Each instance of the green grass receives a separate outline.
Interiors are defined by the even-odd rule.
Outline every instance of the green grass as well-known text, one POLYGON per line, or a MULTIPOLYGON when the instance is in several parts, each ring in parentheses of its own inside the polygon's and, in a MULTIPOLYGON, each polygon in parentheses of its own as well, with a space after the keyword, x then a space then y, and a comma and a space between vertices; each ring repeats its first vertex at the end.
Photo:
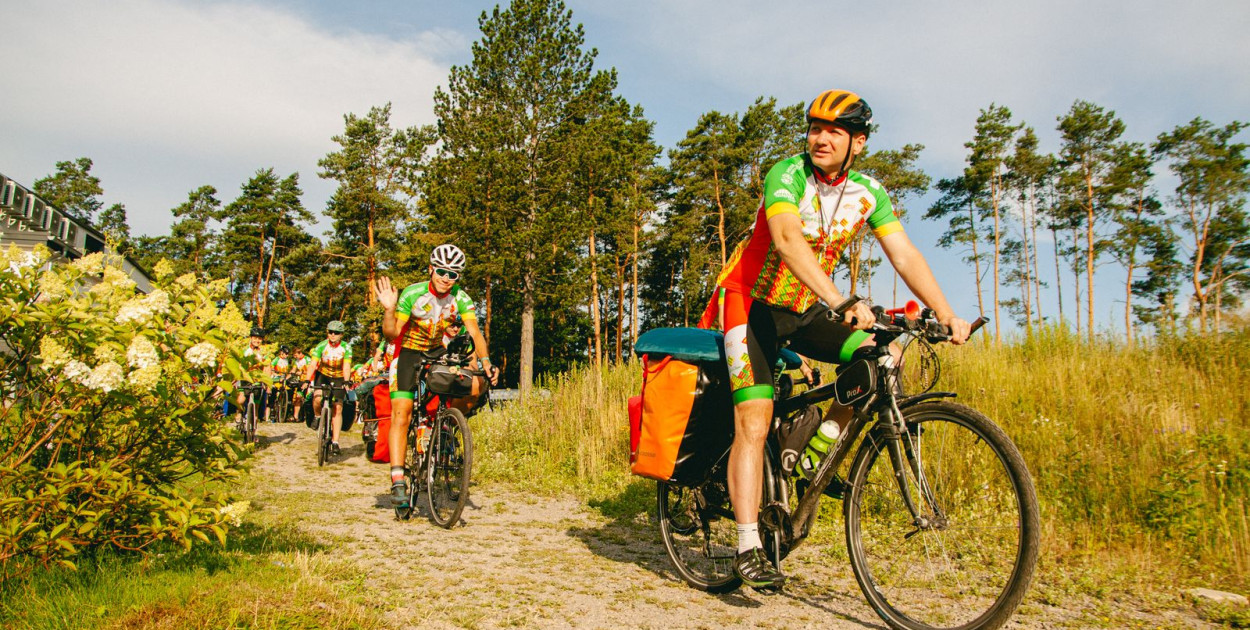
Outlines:
POLYGON ((320 547, 295 529, 262 527, 247 523, 232 532, 227 548, 200 546, 187 553, 171 551, 144 556, 110 554, 80 561, 78 571, 51 569, 31 572, 28 577, 0 584, 0 627, 29 628, 35 630, 94 628, 154 629, 159 628, 356 628, 364 630, 383 627, 375 611, 367 604, 361 571, 347 563, 329 560, 319 553, 320 547))
MULTIPOLYGON (((943 362, 938 390, 958 392, 960 401, 982 411, 1001 425, 1021 449, 1037 484, 1043 519, 1043 572, 1056 575, 1075 568, 1095 577, 1086 584, 1058 581, 1051 587, 1099 597, 1102 584, 1112 584, 1120 592, 1131 592, 1143 583, 1193 583, 1245 590, 1250 584, 1250 532, 1247 505, 1250 500, 1250 357, 1250 330, 1222 336, 1159 340, 1130 348, 1108 340, 1085 342, 1064 329, 1050 328, 995 348, 981 343, 938 349, 943 362)), ((584 369, 543 381, 553 395, 481 414, 473 420, 478 459, 474 474, 484 482, 511 482, 542 492, 573 492, 610 517, 654 510, 653 484, 628 475, 627 399, 641 389, 641 366, 634 363, 597 370, 584 369)), ((840 510, 825 508, 831 521, 823 516, 817 542, 840 544, 840 510)))

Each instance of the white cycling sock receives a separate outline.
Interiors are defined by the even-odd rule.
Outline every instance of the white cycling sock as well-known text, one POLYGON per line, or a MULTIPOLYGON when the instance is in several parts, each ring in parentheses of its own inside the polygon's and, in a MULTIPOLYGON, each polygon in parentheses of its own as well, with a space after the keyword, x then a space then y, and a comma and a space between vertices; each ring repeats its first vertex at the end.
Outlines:
POLYGON ((741 523, 737 524, 738 542, 738 553, 742 553, 749 550, 762 547, 762 543, 759 536, 758 522, 754 523, 744 524, 741 523))
POLYGON ((396 482, 404 479, 405 468, 402 466, 391 466, 391 476, 392 482, 396 482))

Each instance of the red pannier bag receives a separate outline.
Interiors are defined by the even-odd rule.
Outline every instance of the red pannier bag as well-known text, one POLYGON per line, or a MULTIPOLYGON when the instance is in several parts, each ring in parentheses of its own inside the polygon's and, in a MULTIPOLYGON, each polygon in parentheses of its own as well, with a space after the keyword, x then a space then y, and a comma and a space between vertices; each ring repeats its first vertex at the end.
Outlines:
POLYGON ((631 473, 652 479, 682 483, 698 483, 705 479, 713 466, 727 451, 733 437, 734 418, 720 332, 702 329, 677 328, 652 330, 640 337, 635 351, 642 355, 644 366, 644 382, 641 396, 630 400, 631 442, 631 473))
POLYGON ((373 388, 372 393, 375 411, 378 419, 377 432, 377 438, 370 461, 389 464, 389 433, 391 414, 390 392, 389 383, 384 381, 373 388))

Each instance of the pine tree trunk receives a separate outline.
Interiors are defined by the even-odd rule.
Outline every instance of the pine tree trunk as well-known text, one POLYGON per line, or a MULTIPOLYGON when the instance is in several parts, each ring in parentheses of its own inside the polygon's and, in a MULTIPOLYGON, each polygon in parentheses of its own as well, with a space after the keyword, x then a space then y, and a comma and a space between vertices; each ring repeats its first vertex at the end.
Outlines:
POLYGON ((1030 223, 1032 232, 1033 254, 1031 263, 1033 272, 1033 290, 1035 294, 1035 311, 1037 318, 1037 324, 1040 328, 1043 322, 1040 291, 1040 272, 1038 264, 1038 251, 1036 205, 1035 197, 1031 197, 1032 199, 1030 207, 1030 223))
POLYGON ((1080 268, 1077 263, 1081 253, 1079 247, 1080 241, 1079 229, 1074 226, 1072 231, 1073 245, 1073 263, 1075 298, 1075 317, 1076 333, 1079 338, 1082 328, 1081 324, 1082 318, 1081 285, 1080 282, 1081 279, 1080 268))
POLYGON ((721 267, 723 268, 727 261, 727 249, 725 231, 725 212, 721 198, 719 172, 713 169, 715 202, 718 210, 718 220, 717 231, 720 250, 720 257, 721 267))
POLYGON ((1053 254, 1056 268, 1055 284, 1057 293, 1058 320, 1060 324, 1064 321, 1064 313, 1062 299, 1062 281, 1061 274, 1059 238, 1058 229, 1052 225, 1050 229, 1052 233, 1053 254))
POLYGON ((367 241, 368 253, 365 260, 366 266, 367 281, 366 296, 366 305, 371 306, 376 302, 376 298, 372 289, 376 280, 376 267, 374 225, 374 219, 371 213, 367 223, 367 241))
POLYGON ((994 225, 993 229, 994 241, 993 276, 994 322, 995 345, 1001 344, 1001 330, 1000 299, 999 295, 1000 275, 999 267, 1001 250, 1000 243, 999 182, 997 172, 991 179, 991 196, 994 225))
MULTIPOLYGON (((982 276, 979 265, 980 259, 977 244, 979 237, 975 227, 975 211, 974 204, 970 202, 968 206, 970 223, 970 232, 972 235, 972 247, 974 267, 976 294, 977 292, 978 316, 984 319, 985 311, 983 301, 982 276)), ((988 339, 988 329, 982 329, 986 339, 988 339)))
POLYGON ((616 270, 615 277, 617 281, 618 292, 617 301, 617 314, 616 337, 615 353, 613 359, 613 364, 617 364, 621 361, 623 349, 623 336, 624 332, 623 325, 625 293, 624 266, 621 262, 619 252, 618 252, 615 259, 616 265, 616 270))
POLYGON ((532 269, 534 256, 531 252, 527 257, 528 269, 522 274, 522 298, 520 360, 520 372, 518 385, 521 399, 527 398, 532 388, 533 381, 534 337, 535 285, 535 273, 532 269))
POLYGON ((1135 266, 1134 262, 1131 258, 1126 267, 1126 303, 1125 310, 1126 340, 1127 344, 1130 348, 1134 346, 1133 326, 1131 317, 1132 299, 1132 280, 1135 266))
POLYGON ((1096 254, 1094 244, 1094 200, 1092 184, 1092 176, 1087 169, 1086 176, 1088 203, 1086 208, 1087 228, 1086 232, 1087 246, 1086 267, 1088 316, 1087 323, 1089 340, 1093 341, 1095 332, 1093 321, 1095 317, 1094 292, 1094 263, 1096 254))
POLYGON ((601 317, 599 299, 599 292, 597 268, 597 257, 595 231, 592 226, 589 237, 589 251, 591 262, 591 276, 590 280, 591 286, 590 305, 593 330, 593 352, 591 359, 596 368, 602 366, 601 335, 601 317))

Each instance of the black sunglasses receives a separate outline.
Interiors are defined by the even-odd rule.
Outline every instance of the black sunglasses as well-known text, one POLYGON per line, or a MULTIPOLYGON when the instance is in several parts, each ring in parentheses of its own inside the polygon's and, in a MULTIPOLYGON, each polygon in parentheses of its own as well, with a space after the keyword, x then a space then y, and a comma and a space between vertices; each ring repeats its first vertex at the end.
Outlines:
POLYGON ((458 272, 436 267, 434 270, 437 275, 453 280, 453 281, 458 279, 460 275, 458 272))

